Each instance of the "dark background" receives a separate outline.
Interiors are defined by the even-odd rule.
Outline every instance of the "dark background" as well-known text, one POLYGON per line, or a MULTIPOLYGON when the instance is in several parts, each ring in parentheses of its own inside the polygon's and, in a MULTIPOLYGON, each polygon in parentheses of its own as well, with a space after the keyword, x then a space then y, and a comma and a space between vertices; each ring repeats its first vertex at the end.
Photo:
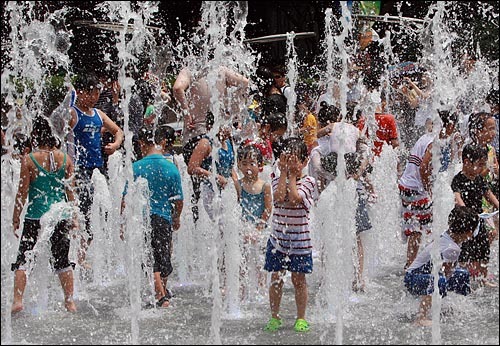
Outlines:
MULTIPOLYGON (((299 60, 306 65, 320 64, 319 58, 323 50, 321 43, 324 38, 324 13, 326 8, 330 7, 334 9, 334 13, 340 14, 340 1, 249 1, 246 32, 246 38, 251 38, 294 31, 299 32, 313 31, 318 34, 313 38, 296 40, 295 45, 299 60)), ((102 68, 105 53, 109 53, 116 61, 116 51, 114 40, 114 33, 97 29, 74 26, 74 20, 83 19, 107 20, 105 14, 95 8, 102 1, 37 1, 32 14, 34 18, 42 19, 45 14, 65 7, 70 9, 66 16, 66 27, 73 31, 72 45, 68 53, 75 69, 94 70, 102 68)), ((498 15, 498 1, 464 1, 453 3, 450 15, 460 37, 456 51, 461 54, 465 51, 473 52, 480 45, 482 54, 492 60, 498 60, 498 16, 494 19, 482 17, 481 10, 484 6, 493 6, 493 12, 498 15)), ((197 27, 201 18, 200 11, 201 1, 186 1, 172 0, 160 3, 157 16, 151 24, 165 29, 166 34, 158 37, 157 42, 161 45, 163 40, 171 39, 174 43, 179 37, 179 22, 185 31, 182 35, 187 36, 197 27)), ((400 61, 414 61, 418 59, 420 47, 417 38, 408 34, 408 30, 398 25, 382 23, 375 23, 374 27, 382 38, 386 30, 390 30, 393 51, 400 61)), ((380 14, 398 15, 421 19, 425 17, 433 1, 414 1, 408 2, 382 1, 380 14)), ((284 63, 286 54, 286 41, 252 45, 252 48, 262 54, 261 64, 271 64, 284 63)), ((10 32, 8 19, 4 12, 5 2, 1 2, 1 7, 3 16, 2 35, 2 70, 10 58, 8 52, 8 36, 10 32)), ((133 1, 132 6, 138 5, 133 1)))

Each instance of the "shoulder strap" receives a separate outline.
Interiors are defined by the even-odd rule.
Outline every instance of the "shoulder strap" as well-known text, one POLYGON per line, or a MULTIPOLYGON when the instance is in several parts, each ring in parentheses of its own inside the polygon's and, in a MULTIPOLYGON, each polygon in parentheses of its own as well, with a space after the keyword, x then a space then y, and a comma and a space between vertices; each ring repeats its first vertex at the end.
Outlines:
POLYGON ((31 159, 37 168, 41 171, 46 172, 46 171, 39 163, 35 158, 33 155, 33 153, 30 153, 29 155, 31 159))

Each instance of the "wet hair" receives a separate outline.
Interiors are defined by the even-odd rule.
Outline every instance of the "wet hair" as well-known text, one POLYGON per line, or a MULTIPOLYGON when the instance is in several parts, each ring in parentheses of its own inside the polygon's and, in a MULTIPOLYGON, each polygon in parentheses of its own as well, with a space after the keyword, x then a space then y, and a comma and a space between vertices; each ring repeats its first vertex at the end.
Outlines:
POLYGON ((13 148, 15 152, 20 154, 24 154, 26 150, 31 151, 32 146, 32 142, 30 138, 26 135, 18 132, 13 135, 13 148))
POLYGON ((281 154, 285 153, 288 154, 292 154, 296 155, 301 162, 305 162, 308 158, 308 152, 307 147, 303 140, 299 138, 295 137, 290 137, 288 138, 287 138, 283 141, 282 146, 281 154))
POLYGON ((176 139, 176 135, 175 131, 171 126, 165 125, 158 126, 162 128, 163 128, 165 132, 166 144, 168 146, 169 146, 173 145, 176 139))
POLYGON ((262 94, 263 93, 265 97, 269 91, 269 90, 274 83, 274 79, 272 71, 267 67, 263 66, 261 66, 257 69, 256 73, 256 77, 255 79, 259 90, 262 94))
POLYGON ((278 74, 282 76, 285 76, 286 74, 286 70, 285 66, 281 65, 278 65, 271 68, 271 71, 273 74, 274 77, 274 74, 278 74))
POLYGON ((499 90, 497 89, 491 89, 488 94, 486 98, 486 102, 490 105, 492 106, 499 105, 500 103, 499 94, 499 90))
POLYGON ((245 145, 240 145, 240 146, 237 151, 237 160, 240 161, 246 159, 255 159, 257 162, 259 166, 263 166, 264 162, 263 157, 261 152, 258 148, 253 145, 249 144, 245 145))
POLYGON ((448 218, 448 222, 450 233, 461 234, 472 231, 477 227, 479 221, 479 217, 477 213, 471 208, 464 206, 455 206, 450 213, 448 218))
POLYGON ((318 122, 323 126, 327 125, 329 123, 337 122, 341 119, 340 111, 336 106, 332 105, 328 105, 326 101, 322 101, 320 105, 320 109, 318 113, 318 122))
POLYGON ((346 105, 347 114, 346 112, 346 118, 349 123, 353 123, 356 124, 359 120, 361 117, 361 109, 358 108, 356 111, 356 104, 351 102, 346 105))
POLYGON ((166 139, 166 135, 167 131, 165 127, 163 126, 158 126, 155 130, 152 126, 148 125, 144 125, 139 131, 139 141, 141 141, 145 144, 150 145, 157 145, 161 143, 162 141, 166 139))
POLYGON ((33 147, 46 146, 53 148, 54 147, 58 147, 59 143, 58 139, 53 135, 52 129, 49 122, 47 118, 43 116, 37 116, 33 119, 32 126, 31 139, 31 143, 33 147))
POLYGON ((212 128, 215 122, 214 115, 211 111, 208 111, 206 115, 206 117, 205 121, 207 129, 210 128, 212 128))
POLYGON ((479 146, 474 144, 468 144, 466 145, 465 145, 462 151, 462 160, 466 159, 471 162, 475 162, 482 159, 486 159, 488 156, 488 151, 487 147, 483 146, 479 146))
POLYGON ((446 127, 451 124, 456 124, 458 120, 458 115, 456 112, 452 112, 448 110, 438 110, 438 113, 443 123, 443 127, 446 127))
POLYGON ((79 91, 91 91, 95 88, 99 88, 100 84, 99 80, 95 74, 91 73, 85 73, 85 72, 77 75, 72 84, 73 84, 74 88, 79 91))
POLYGON ((473 142, 477 142, 478 138, 477 136, 480 131, 484 128, 484 125, 487 120, 493 116, 489 113, 485 112, 478 112, 480 113, 475 113, 469 116, 468 127, 469 135, 473 142))
POLYGON ((282 129, 287 129, 288 125, 287 119, 284 113, 279 112, 276 112, 268 114, 263 114, 260 118, 260 122, 262 126, 266 125, 270 126, 269 130, 272 132, 282 129))
POLYGON ((263 114, 267 114, 279 112, 282 113, 286 113, 287 105, 287 100, 285 96, 281 94, 272 94, 268 96, 264 96, 261 100, 261 104, 262 112, 263 114))

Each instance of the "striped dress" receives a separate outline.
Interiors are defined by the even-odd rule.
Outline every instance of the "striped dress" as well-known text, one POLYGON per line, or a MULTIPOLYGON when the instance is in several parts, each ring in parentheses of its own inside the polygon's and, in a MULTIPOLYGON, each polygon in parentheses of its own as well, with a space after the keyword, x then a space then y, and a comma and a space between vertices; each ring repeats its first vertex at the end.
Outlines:
MULTIPOLYGON (((312 245, 310 231, 310 210, 318 196, 315 179, 310 176, 306 176, 297 181, 298 194, 302 197, 302 204, 297 206, 293 206, 286 201, 283 203, 274 203, 272 222, 272 232, 270 238, 271 243, 277 251, 290 255, 307 255, 312 253, 312 245)), ((272 187, 274 193, 277 189, 279 177, 275 177, 272 182, 272 187)))

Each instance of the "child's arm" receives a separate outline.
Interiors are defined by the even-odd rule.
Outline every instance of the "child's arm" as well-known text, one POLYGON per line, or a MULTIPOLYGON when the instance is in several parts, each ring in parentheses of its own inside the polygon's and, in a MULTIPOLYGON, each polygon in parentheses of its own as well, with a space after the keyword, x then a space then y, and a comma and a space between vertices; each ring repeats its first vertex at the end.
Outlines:
POLYGON ((191 74, 189 70, 184 67, 180 72, 173 86, 173 94, 175 99, 180 106, 181 110, 183 114, 183 119, 189 129, 193 126, 192 122, 193 120, 189 112, 189 105, 186 96, 185 92, 189 87, 191 83, 191 74))
POLYGON ((210 155, 211 151, 211 146, 209 140, 203 137, 198 143, 195 148, 188 164, 187 170, 189 175, 194 175, 207 178, 211 176, 211 172, 202 168, 201 165, 204 159, 210 155))
POLYGON ((108 144, 104 147, 104 151, 109 155, 113 154, 121 145, 124 139, 124 135, 123 132, 114 121, 113 121, 102 111, 98 110, 99 113, 103 122, 103 127, 108 131, 113 134, 114 138, 114 142, 108 144))
POLYGON ((428 195, 432 195, 432 168, 433 170, 432 163, 432 142, 427 148, 425 153, 422 159, 422 162, 420 167, 420 171, 422 182, 423 185, 425 190, 430 194, 428 195))
POLYGON ((13 231, 16 238, 20 238, 16 233, 20 226, 20 217, 28 195, 30 183, 30 170, 28 160, 28 155, 23 156, 21 163, 20 177, 17 194, 16 195, 15 204, 13 214, 13 231))
POLYGON ((288 198, 289 202, 293 205, 299 205, 303 203, 302 197, 299 193, 297 185, 297 177, 300 177, 301 171, 301 166, 299 161, 296 156, 291 156, 289 160, 289 169, 290 175, 289 173, 288 192, 288 198))
POLYGON ((266 183, 264 185, 264 210, 260 218, 262 221, 262 227, 259 229, 263 228, 269 219, 270 216, 272 211, 272 193, 270 184, 266 183))
POLYGON ((281 154, 278 163, 278 168, 280 172, 280 175, 278 179, 278 183, 276 188, 273 193, 273 198, 274 202, 281 203, 285 201, 287 194, 287 180, 289 172, 288 161, 288 154, 281 154))
POLYGON ((236 179, 235 181, 234 179, 234 184, 237 195, 237 199, 238 203, 240 202, 241 198, 241 190, 242 188, 238 179, 236 179))
POLYGON ((465 206, 465 204, 461 196, 461 193, 460 192, 456 192, 454 193, 455 199, 455 204, 459 206, 465 206))
POLYGON ((177 231, 180 227, 180 216, 182 212, 183 206, 183 200, 174 200, 172 203, 173 206, 172 211, 172 226, 174 231, 177 231))
POLYGON ((489 188, 484 195, 484 196, 489 203, 493 205, 494 205, 497 210, 499 209, 499 202, 495 195, 493 193, 489 188))

